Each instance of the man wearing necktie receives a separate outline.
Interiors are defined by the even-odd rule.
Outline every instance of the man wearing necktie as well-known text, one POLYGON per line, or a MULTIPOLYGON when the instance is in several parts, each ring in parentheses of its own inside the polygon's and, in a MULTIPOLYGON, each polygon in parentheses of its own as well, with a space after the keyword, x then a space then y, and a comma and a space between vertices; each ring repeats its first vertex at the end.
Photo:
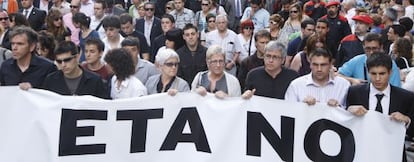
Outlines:
POLYGON ((22 9, 19 10, 19 12, 23 14, 26 18, 28 21, 30 25, 30 27, 36 31, 40 31, 45 21, 46 13, 46 12, 37 8, 33 6, 33 0, 21 0, 22 4, 22 9))
MULTIPOLYGON (((413 114, 414 106, 414 94, 408 91, 390 84, 389 81, 392 71, 392 58, 383 52, 375 52, 367 59, 366 64, 371 82, 367 84, 362 84, 350 87, 348 91, 347 102, 348 107, 347 110, 357 116, 362 116, 370 110, 389 116, 391 120, 404 123, 408 129, 406 133, 409 137, 413 137, 414 133, 413 127, 411 126, 411 122, 414 116, 413 114)), ((406 157, 404 156, 402 161, 406 161, 406 157)))

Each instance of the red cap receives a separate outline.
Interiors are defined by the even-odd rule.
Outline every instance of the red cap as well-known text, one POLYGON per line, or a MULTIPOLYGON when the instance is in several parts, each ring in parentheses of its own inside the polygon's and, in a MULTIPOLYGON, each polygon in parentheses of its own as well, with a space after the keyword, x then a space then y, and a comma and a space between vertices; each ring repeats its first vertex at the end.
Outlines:
POLYGON ((339 3, 341 2, 333 0, 327 3, 329 4, 326 5, 326 9, 327 8, 333 5, 337 6, 341 4, 339 3))
POLYGON ((352 20, 363 22, 361 23, 369 24, 369 25, 373 23, 373 21, 371 17, 367 15, 357 15, 351 18, 354 19, 352 20))

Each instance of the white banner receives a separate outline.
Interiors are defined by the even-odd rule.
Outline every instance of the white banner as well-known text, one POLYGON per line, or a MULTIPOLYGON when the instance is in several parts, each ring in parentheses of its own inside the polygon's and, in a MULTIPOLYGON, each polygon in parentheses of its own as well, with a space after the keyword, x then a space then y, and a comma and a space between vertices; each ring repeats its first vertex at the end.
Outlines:
POLYGON ((179 161, 184 162, 248 162, 291 161, 299 162, 320 161, 366 162, 370 161, 381 162, 401 161, 405 130, 403 124, 392 121, 386 116, 370 111, 363 117, 355 117, 344 110, 320 105, 310 106, 300 103, 290 103, 285 101, 254 96, 250 101, 236 98, 220 100, 211 95, 204 97, 190 93, 181 93, 174 97, 162 94, 117 101, 103 100, 88 96, 61 96, 47 91, 32 89, 24 92, 16 87, 0 87, 1 104, 0 115, 0 162, 130 162, 134 161, 155 162, 179 161))

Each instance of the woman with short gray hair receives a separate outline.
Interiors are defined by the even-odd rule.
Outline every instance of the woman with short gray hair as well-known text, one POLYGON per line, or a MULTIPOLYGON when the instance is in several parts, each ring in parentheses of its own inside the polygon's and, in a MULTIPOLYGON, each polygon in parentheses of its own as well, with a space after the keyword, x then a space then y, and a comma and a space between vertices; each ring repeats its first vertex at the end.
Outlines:
POLYGON ((177 74, 179 63, 180 62, 178 54, 174 50, 170 49, 160 49, 157 53, 155 60, 155 63, 160 70, 161 74, 154 75, 149 78, 145 85, 148 91, 148 94, 162 93, 165 92, 172 96, 179 92, 186 92, 190 91, 188 83, 180 77, 176 76, 177 74))
POLYGON ((232 97, 241 95, 241 90, 239 82, 237 78, 230 74, 225 71, 225 54, 222 48, 218 45, 213 45, 208 48, 206 55, 206 59, 208 70, 203 72, 199 72, 195 77, 192 83, 192 91, 196 92, 204 97, 208 93, 206 92, 214 93, 216 97, 221 99, 227 96, 231 96, 232 97))

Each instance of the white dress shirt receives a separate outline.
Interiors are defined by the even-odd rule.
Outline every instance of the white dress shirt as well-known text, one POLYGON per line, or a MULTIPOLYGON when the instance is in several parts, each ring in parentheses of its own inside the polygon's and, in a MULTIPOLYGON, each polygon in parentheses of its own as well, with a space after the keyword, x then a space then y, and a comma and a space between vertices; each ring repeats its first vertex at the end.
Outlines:
POLYGON ((383 91, 382 92, 377 89, 370 83, 369 101, 369 110, 375 111, 377 103, 377 99, 375 95, 378 94, 384 94, 383 99, 382 97, 381 103, 383 114, 387 115, 387 117, 389 113, 390 97, 390 85, 388 85, 386 89, 383 91))

